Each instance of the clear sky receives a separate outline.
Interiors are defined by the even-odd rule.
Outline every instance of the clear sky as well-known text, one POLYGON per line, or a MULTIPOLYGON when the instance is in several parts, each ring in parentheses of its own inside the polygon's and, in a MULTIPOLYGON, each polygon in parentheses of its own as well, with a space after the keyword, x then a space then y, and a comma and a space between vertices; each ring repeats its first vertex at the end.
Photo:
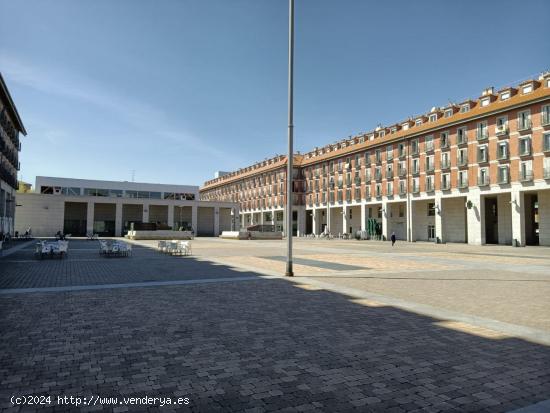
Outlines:
MULTIPOLYGON (((23 141, 21 177, 33 183, 36 175, 131 181, 133 169, 136 181, 189 184, 201 184, 218 170, 232 170, 286 151, 287 117, 287 24, 288 2, 284 0, 0 0, 0 67, 29 134, 23 141)), ((295 149, 305 151, 373 128, 379 123, 388 125, 453 101, 478 97, 485 86, 505 86, 550 68, 550 0, 440 1, 296 0, 295 115, 295 149)))

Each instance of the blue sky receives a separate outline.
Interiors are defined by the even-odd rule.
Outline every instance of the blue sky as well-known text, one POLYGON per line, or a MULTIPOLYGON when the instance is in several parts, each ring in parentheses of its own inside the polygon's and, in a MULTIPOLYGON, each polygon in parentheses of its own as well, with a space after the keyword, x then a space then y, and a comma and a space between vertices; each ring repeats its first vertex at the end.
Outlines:
MULTIPOLYGON (((84 1, 0 0, 0 66, 29 134, 23 141, 21 177, 33 183, 36 175, 119 180, 130 180, 135 169, 135 181, 190 184, 201 184, 217 170, 232 170, 286 151, 287 117, 287 0, 104 0, 84 1)), ((305 151, 372 128, 379 124, 390 124, 449 102, 478 97, 485 86, 505 86, 550 68, 549 27, 550 2, 544 0, 456 1, 406 1, 296 0, 295 115, 295 149, 305 151)))

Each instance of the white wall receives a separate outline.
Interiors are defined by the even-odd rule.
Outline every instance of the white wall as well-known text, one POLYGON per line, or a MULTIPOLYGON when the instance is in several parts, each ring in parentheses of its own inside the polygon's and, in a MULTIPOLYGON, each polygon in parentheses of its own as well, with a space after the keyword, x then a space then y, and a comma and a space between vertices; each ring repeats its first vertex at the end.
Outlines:
POLYGON ((396 238, 400 240, 407 240, 406 232, 407 228, 406 221, 407 215, 406 206, 406 202, 401 202, 397 203, 387 203, 388 217, 388 230, 387 232, 388 238, 391 236, 392 232, 395 232, 396 238), (399 213, 400 205, 403 210, 403 217, 399 217, 399 213))
POLYGON ((510 203, 511 198, 509 192, 504 194, 499 194, 497 197, 498 228, 498 240, 499 244, 512 245, 512 225, 511 210, 513 206, 510 203))
POLYGON ((330 231, 332 235, 337 235, 343 233, 343 224, 342 207, 333 207, 335 208, 330 208, 330 231))
POLYGON ((540 245, 550 246, 550 190, 542 190, 538 192, 538 197, 539 219, 539 241, 540 245))
POLYGON ((463 243, 466 242, 466 214, 465 209, 466 197, 458 197, 454 198, 442 198, 442 210, 443 242, 459 242, 463 243))
POLYGON ((64 197, 44 196, 39 194, 29 193, 21 193, 17 195, 17 203, 15 221, 15 230, 22 234, 31 226, 32 235, 38 237, 54 236, 59 231, 63 231, 64 221, 64 197))
POLYGON ((354 235, 357 231, 361 230, 361 207, 359 206, 348 207, 348 218, 347 222, 348 228, 346 228, 346 232, 350 233, 349 232, 349 228, 351 225, 352 229, 352 230, 351 234, 354 235), (349 218, 350 214, 350 210, 351 212, 352 219, 349 218))
POLYGON ((412 216, 413 214, 413 240, 418 241, 428 241, 428 225, 435 225, 435 216, 428 216, 428 203, 434 203, 434 200, 420 200, 418 201, 413 201, 412 216))

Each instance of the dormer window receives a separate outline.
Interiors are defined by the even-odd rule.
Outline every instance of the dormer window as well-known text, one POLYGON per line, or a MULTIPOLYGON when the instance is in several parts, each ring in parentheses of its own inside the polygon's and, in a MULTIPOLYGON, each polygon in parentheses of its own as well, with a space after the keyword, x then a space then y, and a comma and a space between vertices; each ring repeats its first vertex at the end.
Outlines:
POLYGON ((397 132, 397 127, 392 127, 391 130, 392 135, 393 134, 397 132))
POLYGON ((446 109, 444 113, 444 117, 447 118, 452 116, 453 114, 453 109, 446 109))
POLYGON ((469 104, 465 104, 460 107, 460 113, 465 113, 469 112, 470 108, 470 104, 468 103, 469 104))
POLYGON ((509 99, 511 96, 511 95, 510 91, 504 91, 506 92, 502 92, 500 96, 500 100, 504 101, 505 100, 509 99))
POLYGON ((385 135, 385 130, 384 132, 383 130, 379 132, 378 136, 380 137, 384 137, 385 135))
POLYGON ((522 86, 522 90, 521 88, 523 94, 531 93, 533 90, 533 84, 532 83, 522 86))
POLYGON ((429 122, 433 122, 437 121, 437 114, 430 114, 429 117, 429 122))
POLYGON ((490 98, 488 97, 484 97, 486 98, 481 99, 481 107, 485 107, 489 105, 490 101, 490 98))
POLYGON ((408 130, 409 128, 409 124, 407 123, 405 124, 403 124, 402 127, 403 130, 408 130))
POLYGON ((374 134, 370 134, 372 135, 369 135, 369 139, 370 141, 374 140, 374 136, 375 138, 374 134))
POLYGON ((415 121, 415 125, 418 126, 422 124, 422 119, 418 119, 415 121))

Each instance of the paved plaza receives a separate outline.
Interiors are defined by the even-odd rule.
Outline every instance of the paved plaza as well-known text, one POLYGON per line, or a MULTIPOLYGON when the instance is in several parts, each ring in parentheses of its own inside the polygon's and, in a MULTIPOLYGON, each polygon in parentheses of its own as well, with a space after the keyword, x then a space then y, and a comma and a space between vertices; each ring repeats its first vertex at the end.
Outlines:
POLYGON ((32 243, 0 259, 0 355, 0 411, 159 411, 159 404, 129 405, 123 397, 153 397, 188 398, 188 404, 162 407, 162 411, 215 412, 313 411, 330 412, 475 412, 542 411, 550 393, 550 249, 526 248, 398 243, 393 249, 388 242, 295 239, 295 278, 283 278, 285 241, 240 241, 200 238, 193 241, 193 257, 170 257, 154 251, 154 242, 135 242, 132 258, 101 258, 97 241, 71 240, 68 259, 34 260, 32 243), (28 396, 50 395, 54 401, 48 405, 13 406, 10 398, 28 396), (56 403, 57 396, 81 397, 88 404, 74 405, 56 403))

